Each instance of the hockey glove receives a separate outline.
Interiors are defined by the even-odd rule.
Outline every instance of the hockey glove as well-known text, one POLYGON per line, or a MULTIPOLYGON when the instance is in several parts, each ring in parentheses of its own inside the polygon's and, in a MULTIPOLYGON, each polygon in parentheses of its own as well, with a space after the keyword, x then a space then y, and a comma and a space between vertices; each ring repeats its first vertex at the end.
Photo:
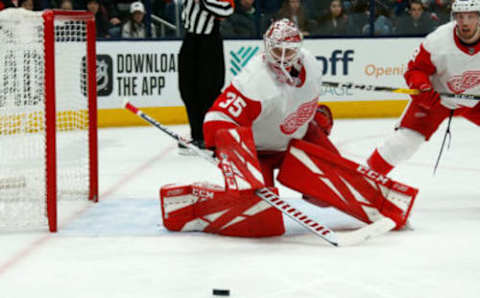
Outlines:
POLYGON ((432 85, 429 83, 425 83, 416 88, 421 92, 417 95, 412 95, 413 102, 418 105, 427 110, 430 110, 439 100, 440 102, 440 96, 437 92, 433 90, 432 85))
POLYGON ((319 105, 315 111, 315 115, 313 120, 327 136, 329 135, 333 126, 333 117, 331 111, 329 107, 325 105, 319 105))

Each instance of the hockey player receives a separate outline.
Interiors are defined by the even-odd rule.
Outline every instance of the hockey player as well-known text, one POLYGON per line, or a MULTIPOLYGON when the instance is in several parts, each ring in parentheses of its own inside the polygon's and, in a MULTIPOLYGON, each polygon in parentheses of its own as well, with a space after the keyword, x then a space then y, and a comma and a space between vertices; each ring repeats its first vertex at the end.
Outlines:
POLYGON ((318 106, 318 101, 321 85, 322 68, 311 53, 302 48, 302 36, 294 24, 286 18, 273 24, 266 33, 264 38, 265 48, 265 53, 254 58, 242 72, 224 91, 214 104, 207 114, 204 123, 204 132, 206 147, 215 147, 215 133, 220 129, 234 128, 239 126, 252 127, 255 142, 263 172, 266 185, 273 186, 273 169, 278 168, 281 163, 283 155, 291 139, 303 139, 320 145, 336 153, 337 150, 327 137, 333 125, 332 114, 327 106, 318 106))
POLYGON ((333 122, 330 111, 326 106, 318 106, 321 84, 322 68, 311 53, 302 48, 302 36, 295 24, 285 18, 272 24, 264 36, 265 52, 254 58, 217 99, 207 114, 204 123, 205 144, 209 148, 215 148, 225 180, 226 188, 204 184, 182 185, 168 185, 161 189, 162 212, 165 226, 174 231, 201 231, 233 236, 258 237, 280 235, 285 232, 281 212, 261 200, 255 193, 258 188, 269 187, 274 193, 274 169, 279 169, 277 180, 286 186, 302 193, 307 201, 315 205, 330 205, 369 224, 385 216, 392 218, 399 228, 404 226, 417 191, 410 187, 390 180, 341 157, 338 151, 328 138, 333 122), (392 204, 386 193, 396 194, 396 202, 392 204))
POLYGON ((368 159, 368 164, 374 171, 384 174, 389 173, 395 166, 411 157, 423 143, 429 140, 432 135, 446 118, 453 116, 461 116, 480 126, 480 105, 477 101, 442 97, 436 92, 443 92, 459 94, 467 91, 474 94, 480 92, 480 0, 457 0, 452 5, 452 13, 453 21, 441 26, 435 31, 430 33, 415 52, 408 65, 408 69, 404 76, 409 88, 421 90, 420 94, 411 96, 411 100, 401 118, 400 122, 393 135, 374 151, 368 159))

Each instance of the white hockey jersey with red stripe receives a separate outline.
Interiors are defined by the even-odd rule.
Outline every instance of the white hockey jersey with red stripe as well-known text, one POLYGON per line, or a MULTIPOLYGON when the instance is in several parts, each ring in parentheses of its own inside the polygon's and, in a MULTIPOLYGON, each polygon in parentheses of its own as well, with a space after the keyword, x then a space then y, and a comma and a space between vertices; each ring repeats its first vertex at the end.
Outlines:
POLYGON ((321 84, 322 68, 313 55, 302 48, 303 68, 299 76, 305 78, 302 84, 295 86, 279 82, 264 60, 261 54, 252 59, 249 63, 224 91, 206 115, 203 127, 206 147, 214 146, 215 132, 221 128, 230 128, 238 126, 252 127, 256 148, 260 151, 284 151, 292 138, 303 138, 306 133, 309 123, 313 118, 318 102, 318 98, 321 92, 321 84))
MULTIPOLYGON (((480 43, 470 46, 463 44, 457 36, 456 31, 456 23, 453 21, 442 26, 427 36, 415 53, 413 58, 409 63, 409 69, 406 75, 408 85, 409 83, 408 72, 418 70, 423 72, 430 76, 430 80, 436 92, 459 93, 480 94, 480 43)), ((449 108, 456 108, 461 106, 472 107, 479 102, 474 100, 454 99, 446 97, 442 97, 441 104, 449 108)))

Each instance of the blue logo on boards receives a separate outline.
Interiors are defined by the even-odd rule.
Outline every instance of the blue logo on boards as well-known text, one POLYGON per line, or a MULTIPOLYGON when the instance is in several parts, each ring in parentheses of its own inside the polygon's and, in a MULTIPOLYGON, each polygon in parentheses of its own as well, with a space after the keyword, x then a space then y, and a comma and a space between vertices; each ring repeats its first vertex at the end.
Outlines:
POLYGON ((316 58, 323 66, 323 75, 329 74, 335 76, 340 72, 344 76, 349 74, 349 63, 354 61, 354 50, 350 49, 344 51, 339 49, 334 49, 329 57, 321 56, 316 56, 316 58))
POLYGON ((253 46, 249 46, 247 47, 241 47, 237 52, 231 51, 230 52, 231 57, 230 62, 231 65, 230 70, 233 74, 233 75, 237 75, 242 70, 255 54, 259 51, 259 47, 257 46, 251 47, 253 46))

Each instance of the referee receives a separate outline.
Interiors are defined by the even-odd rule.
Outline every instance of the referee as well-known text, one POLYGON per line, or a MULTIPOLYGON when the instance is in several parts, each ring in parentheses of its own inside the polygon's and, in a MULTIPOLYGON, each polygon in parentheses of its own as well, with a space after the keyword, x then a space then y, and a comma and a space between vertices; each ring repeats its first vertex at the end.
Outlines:
POLYGON ((202 127, 204 118, 206 113, 215 100, 220 95, 225 79, 225 66, 222 37, 219 30, 221 20, 234 13, 234 0, 183 0, 182 19, 184 23, 185 33, 179 56, 179 88, 182 99, 186 107, 190 125, 192 143, 202 148, 205 148, 202 127))

